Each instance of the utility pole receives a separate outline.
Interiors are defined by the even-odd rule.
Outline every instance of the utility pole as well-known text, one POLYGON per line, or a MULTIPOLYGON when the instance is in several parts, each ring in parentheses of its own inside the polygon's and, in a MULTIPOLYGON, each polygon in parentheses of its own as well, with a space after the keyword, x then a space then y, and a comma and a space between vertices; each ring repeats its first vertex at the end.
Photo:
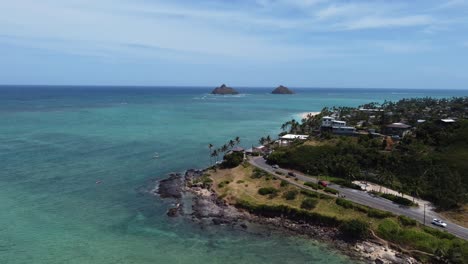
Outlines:
POLYGON ((423 220, 425 226, 426 224, 426 203, 424 203, 424 219, 423 220))

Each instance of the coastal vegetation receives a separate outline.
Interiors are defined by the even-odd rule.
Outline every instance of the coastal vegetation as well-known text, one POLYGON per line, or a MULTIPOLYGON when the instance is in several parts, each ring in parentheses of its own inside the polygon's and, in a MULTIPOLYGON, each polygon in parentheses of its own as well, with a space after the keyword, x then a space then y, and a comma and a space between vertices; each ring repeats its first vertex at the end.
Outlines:
POLYGON ((208 145, 210 160, 210 164, 213 164, 213 158, 215 162, 218 162, 219 156, 222 155, 222 158, 225 155, 235 147, 239 145, 241 141, 239 136, 238 138, 238 136, 233 139, 229 140, 228 142, 217 148, 211 143, 209 144, 208 145))
MULTIPOLYGON (((405 216, 396 216, 391 213, 371 208, 323 193, 319 188, 317 191, 301 189, 292 183, 284 184, 285 180, 277 179, 267 172, 244 164, 234 168, 210 171, 210 177, 214 183, 212 188, 224 200, 230 204, 254 214, 265 217, 283 217, 296 221, 333 228, 337 228, 345 239, 359 239, 374 238, 383 239, 393 243, 404 251, 409 252, 423 261, 428 261, 436 258, 439 262, 460 263, 468 262, 468 242, 449 234, 421 224, 405 216), (219 187, 219 183, 230 182, 230 184, 219 187), (240 181, 244 184, 232 184, 240 181)), ((299 180, 297 184, 304 185, 299 180)), ((289 178, 289 181, 296 182, 289 178)))
MULTIPOLYGON (((371 103, 354 108, 350 107, 342 107, 324 108, 319 115, 307 117, 300 122, 292 119, 281 126, 285 133, 305 134, 314 135, 311 140, 304 142, 295 142, 287 147, 277 147, 268 158, 269 163, 296 170, 312 175, 326 175, 340 179, 336 183, 346 187, 359 188, 350 183, 355 180, 372 181, 410 195, 431 201, 441 210, 460 208, 468 202, 468 132, 468 97, 461 98, 441 99, 424 98, 418 99, 404 99, 397 102, 371 103), (353 137, 336 136, 329 133, 320 131, 321 117, 333 114, 352 125, 357 125, 362 132, 353 137), (403 122, 412 126, 412 130, 402 138, 396 141, 382 135, 386 125, 392 122, 403 122), (446 122, 440 120, 444 118, 453 121, 446 122)), ((410 206, 415 205, 412 201, 396 196, 385 194, 381 196, 400 204, 410 206)))

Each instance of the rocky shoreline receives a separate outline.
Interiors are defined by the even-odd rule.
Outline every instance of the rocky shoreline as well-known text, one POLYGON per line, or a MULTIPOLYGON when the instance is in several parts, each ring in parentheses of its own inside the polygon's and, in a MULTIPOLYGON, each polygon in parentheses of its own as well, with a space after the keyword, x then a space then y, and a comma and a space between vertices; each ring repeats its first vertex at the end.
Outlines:
POLYGON ((168 209, 167 214, 170 217, 185 217, 196 223, 203 225, 224 225, 255 232, 255 225, 258 225, 294 235, 303 235, 326 243, 335 249, 356 260, 366 263, 401 263, 410 264, 419 262, 410 256, 404 255, 379 241, 371 239, 356 242, 347 241, 342 239, 337 228, 333 228, 297 222, 282 218, 270 218, 254 215, 239 209, 218 198, 217 194, 213 191, 206 188, 201 184, 191 184, 197 179, 203 176, 204 170, 199 170, 189 169, 184 174, 176 173, 170 174, 168 178, 159 181, 155 187, 149 192, 162 198, 174 200, 174 207, 168 209))

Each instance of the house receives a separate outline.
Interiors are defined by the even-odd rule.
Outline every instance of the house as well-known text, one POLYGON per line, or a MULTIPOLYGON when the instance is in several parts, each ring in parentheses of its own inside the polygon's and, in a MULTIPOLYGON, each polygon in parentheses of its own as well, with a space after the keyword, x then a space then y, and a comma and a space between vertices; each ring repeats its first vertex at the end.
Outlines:
POLYGON ((356 133, 356 129, 354 127, 348 126, 347 127, 346 121, 342 121, 334 119, 335 118, 328 116, 324 116, 326 117, 322 117, 322 121, 321 130, 324 131, 330 131, 335 134, 344 135, 353 135, 356 133))
POLYGON ((244 148, 243 148, 239 146, 236 146, 230 150, 233 152, 244 152, 244 148))
POLYGON ((342 135, 354 135, 356 132, 356 128, 348 126, 333 126, 332 129, 332 133, 342 135))
POLYGON ((445 119, 440 119, 440 122, 445 124, 449 124, 457 122, 456 121, 456 120, 449 118, 445 119))
POLYGON ((268 154, 270 153, 270 149, 268 147, 261 145, 262 146, 254 147, 252 145, 252 148, 246 149, 245 152, 248 155, 259 155, 268 154))
POLYGON ((393 124, 386 125, 384 129, 384 134, 389 135, 396 135, 400 137, 404 137, 406 135, 410 132, 411 126, 403 123, 391 123, 393 124))
POLYGON ((307 140, 309 136, 310 135, 301 135, 291 134, 287 134, 279 138, 279 142, 280 146, 283 145, 289 145, 290 142, 296 140, 307 140))
POLYGON ((294 140, 298 139, 301 140, 305 140, 310 136, 308 135, 301 135, 291 134, 287 134, 279 138, 282 140, 294 140))

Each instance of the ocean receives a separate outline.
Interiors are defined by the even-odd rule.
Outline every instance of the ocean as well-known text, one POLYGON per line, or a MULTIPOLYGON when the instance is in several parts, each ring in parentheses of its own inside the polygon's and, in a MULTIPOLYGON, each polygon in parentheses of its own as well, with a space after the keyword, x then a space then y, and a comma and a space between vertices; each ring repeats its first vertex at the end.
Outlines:
POLYGON ((238 136, 243 147, 257 144, 259 137, 278 134, 282 123, 293 118, 300 119, 300 113, 319 111, 325 106, 356 106, 363 103, 413 97, 437 97, 468 96, 468 90, 333 89, 296 89, 296 95, 271 95, 271 89, 238 88, 242 94, 234 96, 210 96, 211 87, 150 87, 0 86, 0 264, 32 263, 38 264, 71 263, 224 263, 316 263, 355 263, 326 245, 310 239, 273 232, 259 234, 222 227, 203 228, 180 218, 173 219, 165 216, 169 203, 156 197, 141 194, 140 189, 170 172, 181 172, 188 168, 202 168, 210 162, 208 143, 218 146, 238 136), (159 159, 152 159, 156 152, 160 155, 159 159))

